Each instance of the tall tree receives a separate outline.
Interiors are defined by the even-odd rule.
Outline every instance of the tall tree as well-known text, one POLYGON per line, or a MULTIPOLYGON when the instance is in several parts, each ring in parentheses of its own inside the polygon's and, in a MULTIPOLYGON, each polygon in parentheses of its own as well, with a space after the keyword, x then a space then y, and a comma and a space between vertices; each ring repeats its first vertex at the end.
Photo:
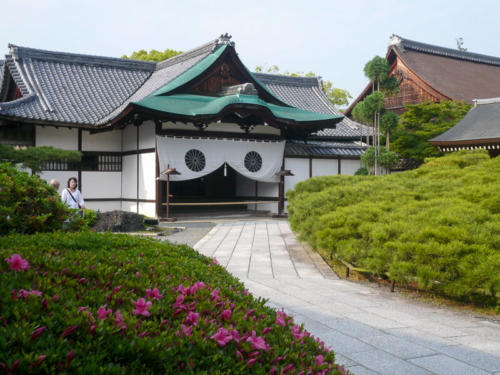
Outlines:
MULTIPOLYGON (((327 97, 334 105, 339 106, 347 106, 352 98, 351 94, 346 90, 339 88, 333 87, 333 83, 328 80, 322 80, 323 89, 327 97)), ((279 67, 276 65, 272 65, 268 67, 261 65, 255 67, 255 72, 262 72, 281 75, 285 75, 297 77, 315 77, 317 76, 314 72, 310 71, 306 73, 302 72, 288 72, 290 71, 281 72, 279 67)))
MULTIPOLYGON (((399 90, 399 84, 397 80, 394 76, 388 76, 390 69, 387 59, 375 55, 373 59, 366 63, 364 70, 365 76, 370 79, 372 86, 372 94, 367 96, 363 101, 359 102, 353 110, 353 116, 359 121, 372 124, 373 128, 374 166, 374 170, 375 174, 379 174, 380 156, 380 133, 382 129, 386 134, 386 150, 389 151, 389 146, 390 132, 397 124, 397 115, 391 112, 386 112, 384 101, 384 96, 394 96, 399 90)), ((384 157, 384 159, 391 160, 395 158, 391 157, 384 157)))

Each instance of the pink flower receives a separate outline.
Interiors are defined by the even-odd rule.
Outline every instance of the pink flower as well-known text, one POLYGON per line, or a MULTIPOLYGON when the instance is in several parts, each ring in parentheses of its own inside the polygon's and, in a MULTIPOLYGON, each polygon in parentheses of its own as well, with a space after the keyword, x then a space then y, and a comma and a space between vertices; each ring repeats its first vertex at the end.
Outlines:
POLYGON ((76 351, 72 350, 68 353, 66 363, 66 367, 68 367, 73 359, 75 354, 75 352, 76 351))
POLYGON ((319 367, 323 362, 324 358, 323 355, 321 355, 321 354, 317 356, 316 359, 316 363, 319 367))
POLYGON ((276 324, 285 327, 286 323, 285 319, 286 315, 284 312, 278 311, 277 310, 276 320, 276 324))
POLYGON ((105 320, 107 316, 112 314, 112 310, 110 309, 106 310, 105 305, 103 305, 98 309, 97 314, 100 320, 105 320))
POLYGON ((210 337, 211 339, 215 339, 217 342, 219 346, 223 347, 232 340, 232 336, 229 333, 225 328, 219 328, 217 332, 217 333, 210 337))
POLYGON ((140 275, 140 274, 137 270, 136 275, 137 279, 140 275))
POLYGON ((240 339, 240 337, 238 331, 235 329, 230 332, 230 333, 235 342, 239 343, 240 339))
POLYGON ((10 269, 16 271, 21 271, 21 270, 25 271, 29 269, 30 267, 29 262, 21 257, 19 254, 14 254, 10 257, 12 258, 8 258, 4 259, 10 264, 10 269))
POLYGON ((115 324, 116 326, 120 326, 123 330, 124 328, 125 330, 126 326, 123 321, 124 321, 124 319, 122 315, 119 310, 116 310, 115 315, 116 316, 115 320, 115 324))
POLYGON ((180 307, 184 308, 185 306, 183 305, 184 299, 185 299, 184 294, 180 294, 177 298, 175 303, 173 304, 173 308, 177 308, 180 307))
POLYGON ((152 298, 156 300, 158 300, 162 298, 162 296, 159 291, 158 288, 154 288, 153 290, 149 289, 146 289, 147 296, 148 298, 152 298))
POLYGON ((213 264, 215 265, 218 265, 219 264, 216 258, 214 256, 213 260, 213 264))
POLYGON ((79 327, 77 326, 70 326, 62 333, 61 337, 64 338, 70 335, 76 331, 79 327))
POLYGON ((265 341, 262 337, 258 336, 256 336, 256 333, 253 329, 252 331, 252 335, 249 337, 248 337, 246 341, 251 343, 253 349, 260 349, 267 350, 267 345, 265 341))
POLYGON ((300 332, 300 327, 296 325, 295 324, 292 330, 292 333, 295 339, 300 339, 305 336, 306 336, 306 333, 304 332, 300 332))
POLYGON ((253 358, 247 361, 247 365, 250 366, 254 364, 257 360, 256 358, 253 358))
POLYGON ((147 317, 150 316, 150 312, 146 310, 151 307, 152 303, 153 302, 147 301, 143 298, 140 298, 136 301, 132 300, 135 306, 135 310, 132 312, 136 315, 142 315, 147 317))
POLYGON ((213 291, 211 294, 211 299, 214 300, 220 301, 219 290, 218 288, 214 290, 213 291))
POLYGON ((181 337, 185 336, 190 337, 192 334, 193 326, 185 327, 187 326, 183 324, 181 325, 182 329, 182 332, 177 332, 178 336, 181 337))
POLYGON ((200 315, 199 313, 195 313, 190 311, 187 315, 185 321, 186 324, 188 324, 196 326, 200 315))
POLYGON ((272 327, 265 327, 262 332, 263 335, 265 335, 270 332, 272 331, 272 327))
POLYGON ((32 334, 29 342, 31 343, 34 340, 42 334, 46 329, 45 325, 34 330, 32 334))
POLYGON ((229 320, 231 319, 232 311, 227 309, 222 312, 222 316, 225 320, 229 320))

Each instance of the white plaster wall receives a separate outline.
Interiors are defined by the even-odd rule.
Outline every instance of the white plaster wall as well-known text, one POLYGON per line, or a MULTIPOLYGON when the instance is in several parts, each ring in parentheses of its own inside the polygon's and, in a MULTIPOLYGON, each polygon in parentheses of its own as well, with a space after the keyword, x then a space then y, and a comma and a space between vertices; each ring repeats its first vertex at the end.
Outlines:
POLYGON ((150 121, 147 121, 142 124, 139 128, 139 148, 142 149, 149 148, 153 148, 156 146, 155 135, 156 131, 154 122, 150 121))
POLYGON ((78 177, 78 172, 76 171, 43 171, 40 173, 40 177, 48 182, 50 182, 50 180, 54 178, 59 181, 60 185, 59 191, 59 195, 61 195, 63 190, 67 185, 67 182, 70 177, 78 177))
POLYGON ((293 189, 296 184, 301 181, 305 180, 309 178, 309 159, 305 158, 285 158, 285 169, 290 170, 295 176, 289 176, 285 177, 285 194, 289 190, 293 189))
POLYGON ((146 216, 151 217, 156 217, 155 203, 143 202, 139 202, 139 213, 146 216))
POLYGON ((121 210, 121 202, 119 201, 95 201, 97 202, 86 201, 85 203, 85 207, 96 211, 104 212, 117 210, 121 210))
POLYGON ((122 157, 122 178, 121 182, 122 188, 122 198, 137 199, 137 193, 136 172, 137 168, 136 155, 127 155, 122 157))
POLYGON ((127 151, 136 150, 137 146, 136 141, 136 132, 137 130, 135 126, 131 125, 127 125, 122 131, 122 149, 123 151, 127 151))
POLYGON ((45 127, 37 126, 36 129, 36 135, 35 146, 51 146, 62 149, 69 150, 78 150, 78 130, 73 128, 58 128, 50 126, 45 127))
POLYGON ((121 210, 125 211, 134 212, 134 213, 137 212, 137 206, 136 202, 122 201, 121 204, 121 210))
POLYGON ((318 176, 333 175, 338 175, 338 159, 312 159, 312 176, 314 177, 318 176))
POLYGON ((237 172, 236 179, 236 196, 244 196, 251 197, 255 196, 255 181, 248 178, 238 173, 237 172))
MULTIPOLYGON (((278 199, 279 189, 279 183, 258 182, 258 196, 265 197, 270 197, 278 199)), ((270 203, 268 204, 249 205, 249 208, 258 210, 259 211, 269 211, 273 213, 278 213, 278 203, 270 203)))
MULTIPOLYGON (((156 199, 156 175, 155 152, 151 153, 145 153, 139 155, 139 199, 156 199)), ((135 161, 135 154, 134 159, 135 161)))
POLYGON ((91 134, 91 133, 87 131, 83 131, 82 136, 82 151, 93 151, 116 152, 121 152, 121 143, 122 131, 120 130, 107 131, 107 132, 91 134))
POLYGON ((121 172, 88 172, 82 171, 82 187, 84 198, 121 198, 121 172))
POLYGON ((358 160, 342 159, 341 162, 341 174, 344 175, 354 175, 354 174, 361 166, 359 158, 358 160))

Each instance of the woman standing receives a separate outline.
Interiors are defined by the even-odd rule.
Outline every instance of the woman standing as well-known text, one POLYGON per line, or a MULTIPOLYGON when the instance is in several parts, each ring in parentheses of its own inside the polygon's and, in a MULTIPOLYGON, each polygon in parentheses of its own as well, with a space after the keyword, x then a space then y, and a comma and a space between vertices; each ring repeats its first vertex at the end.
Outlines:
POLYGON ((82 218, 84 215, 84 202, 83 197, 81 193, 77 188, 77 179, 74 177, 70 177, 67 182, 67 188, 64 189, 61 196, 62 202, 69 206, 71 208, 81 210, 82 218))

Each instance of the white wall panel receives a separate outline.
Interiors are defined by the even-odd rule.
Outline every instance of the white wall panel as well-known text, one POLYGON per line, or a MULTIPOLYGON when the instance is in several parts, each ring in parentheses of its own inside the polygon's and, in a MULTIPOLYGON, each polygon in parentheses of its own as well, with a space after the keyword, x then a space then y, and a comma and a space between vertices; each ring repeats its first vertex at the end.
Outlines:
POLYGON ((122 157, 122 198, 137 199, 137 193, 136 172, 137 168, 136 155, 127 155, 122 157))
POLYGON ((91 134, 87 131, 83 131, 82 136, 82 151, 94 151, 117 152, 121 152, 121 144, 122 130, 114 130, 101 133, 97 133, 91 134))
POLYGON ((318 176, 333 175, 338 175, 338 159, 312 159, 312 176, 314 177, 318 176))
POLYGON ((137 213, 137 206, 136 202, 124 201, 122 201, 121 204, 121 210, 126 211, 137 213))
POLYGON ((251 197, 255 196, 255 189, 256 181, 250 179, 238 173, 236 175, 236 196, 242 196, 251 197))
POLYGON ((279 183, 259 182, 258 183, 258 196, 263 197, 278 197, 279 183))
POLYGON ((294 186, 299 182, 305 180, 309 178, 309 159, 305 158, 285 158, 285 169, 290 170, 295 176, 291 176, 285 177, 285 194, 289 190, 293 189, 294 186))
POLYGON ((139 128, 139 148, 142 149, 148 148, 152 148, 156 147, 155 132, 156 134, 155 125, 152 121, 147 121, 142 124, 139 128))
POLYGON ((156 209, 155 203, 141 202, 139 202, 139 213, 146 216, 151 217, 156 217, 156 209))
POLYGON ((85 207, 96 211, 105 212, 117 210, 121 210, 121 202, 119 201, 97 201, 93 202, 87 201, 85 203, 85 207))
POLYGON ((342 159, 341 162, 341 174, 344 175, 354 175, 355 172, 361 167, 359 158, 358 160, 342 159))
POLYGON ((82 189, 84 194, 84 198, 121 198, 121 172, 84 172, 82 174, 82 189))
POLYGON ((50 126, 45 127, 37 126, 36 129, 36 137, 35 146, 51 146, 67 150, 78 150, 78 130, 73 128, 58 128, 50 126))
POLYGON ((69 178, 74 177, 78 178, 78 172, 76 171, 44 171, 40 173, 40 177, 48 182, 50 182, 50 180, 54 178, 59 181, 60 185, 59 191, 59 195, 61 195, 63 190, 67 185, 67 182, 69 178))
POLYGON ((136 141, 137 128, 135 126, 131 125, 127 125, 123 130, 123 135, 122 133, 123 141, 123 146, 122 150, 127 151, 136 150, 137 146, 136 141))
POLYGON ((145 153, 139 155, 139 199, 156 199, 156 174, 155 153, 145 153))

